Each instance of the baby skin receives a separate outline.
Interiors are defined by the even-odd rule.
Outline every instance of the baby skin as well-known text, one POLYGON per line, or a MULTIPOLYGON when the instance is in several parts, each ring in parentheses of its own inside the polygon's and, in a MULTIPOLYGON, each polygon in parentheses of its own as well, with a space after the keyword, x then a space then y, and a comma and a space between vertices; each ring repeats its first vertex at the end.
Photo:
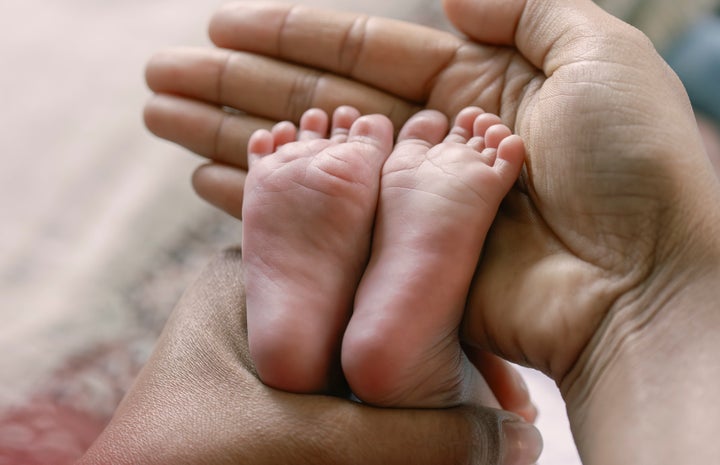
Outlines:
POLYGON ((302 118, 299 129, 282 122, 269 131, 257 131, 248 145, 249 168, 243 208, 243 246, 250 351, 260 377, 267 385, 294 392, 323 392, 343 374, 354 394, 362 401, 379 406, 412 407, 446 407, 472 400, 496 405, 481 376, 464 355, 457 338, 465 302, 486 235, 501 202, 518 177, 525 157, 523 142, 494 116, 474 107, 461 111, 449 133, 446 117, 428 109, 413 116, 400 131, 394 147, 392 122, 380 115, 360 116, 357 110, 341 106, 330 120, 321 110, 309 110, 302 118))

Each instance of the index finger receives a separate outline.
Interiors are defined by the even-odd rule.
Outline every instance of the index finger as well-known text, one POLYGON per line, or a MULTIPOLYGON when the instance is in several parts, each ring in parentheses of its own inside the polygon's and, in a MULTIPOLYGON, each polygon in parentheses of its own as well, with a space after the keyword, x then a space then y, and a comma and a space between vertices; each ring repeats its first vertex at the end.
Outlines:
POLYGON ((360 14, 334 11, 281 3, 250 1, 226 5, 214 16, 210 26, 210 38, 219 47, 251 52, 320 69, 351 78, 406 99, 418 102, 425 101, 436 77, 454 58, 463 41, 452 34, 405 22, 360 14))

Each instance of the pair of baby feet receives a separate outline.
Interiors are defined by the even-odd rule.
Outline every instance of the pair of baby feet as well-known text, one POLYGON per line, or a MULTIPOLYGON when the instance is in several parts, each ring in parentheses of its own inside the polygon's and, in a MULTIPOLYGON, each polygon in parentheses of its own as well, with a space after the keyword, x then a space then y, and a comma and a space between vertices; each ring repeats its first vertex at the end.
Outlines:
POLYGON ((394 145, 392 123, 382 115, 361 116, 356 109, 341 106, 330 119, 320 109, 305 112, 298 128, 290 123, 280 123, 270 131, 256 131, 248 145, 249 168, 243 206, 243 248, 249 343, 259 376, 267 385, 292 392, 322 392, 343 375, 356 397, 378 406, 439 407, 454 405, 477 395, 484 382, 462 351, 458 336, 466 299, 485 238, 501 202, 520 173, 525 154, 522 140, 503 125, 498 117, 473 107, 461 111, 450 131, 444 114, 426 110, 414 115, 401 129, 394 145))

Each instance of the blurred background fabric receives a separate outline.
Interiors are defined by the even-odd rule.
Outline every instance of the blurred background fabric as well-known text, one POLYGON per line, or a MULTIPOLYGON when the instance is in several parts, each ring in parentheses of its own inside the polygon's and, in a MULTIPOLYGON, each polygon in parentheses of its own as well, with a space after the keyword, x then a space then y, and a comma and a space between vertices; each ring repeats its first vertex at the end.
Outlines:
POLYGON ((717 0, 595 0, 595 2, 609 12, 642 30, 653 42, 658 49, 663 50, 681 35, 697 20, 713 14, 720 4, 717 0))
MULTIPOLYGON (((90 0, 4 0, 0 5, 0 162, 0 394, 0 465, 69 464, 78 458, 106 424, 120 399, 152 350, 154 342, 176 300, 212 255, 240 239, 240 223, 196 199, 188 179, 200 159, 173 145, 153 137, 142 127, 142 105, 149 95, 143 80, 144 64, 154 51, 175 45, 207 46, 206 23, 220 1, 180 0, 127 0, 119 3, 90 0)), ((699 17, 708 18, 717 3, 709 0, 679 2, 668 0, 648 1, 609 0, 598 2, 613 12, 636 23, 665 51, 692 29, 699 17)), ((562 403, 554 384, 535 371, 523 370, 541 414, 539 424, 547 445, 540 464, 578 465, 562 403)), ((438 1, 432 0, 317 0, 298 2, 400 18, 449 30, 438 1)))

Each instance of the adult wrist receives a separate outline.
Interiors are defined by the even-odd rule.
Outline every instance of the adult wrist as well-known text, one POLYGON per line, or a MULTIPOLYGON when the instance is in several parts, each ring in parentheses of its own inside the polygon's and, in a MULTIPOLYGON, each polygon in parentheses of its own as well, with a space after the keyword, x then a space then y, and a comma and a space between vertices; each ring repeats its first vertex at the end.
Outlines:
POLYGON ((685 257, 680 266, 667 266, 659 270, 648 284, 617 301, 572 369, 561 383, 577 445, 585 465, 629 463, 635 464, 682 463, 709 463, 717 457, 720 447, 710 436, 720 429, 720 409, 716 407, 716 387, 720 381, 720 368, 716 361, 720 346, 717 334, 720 327, 720 255, 713 241, 708 241, 705 259, 685 257))

